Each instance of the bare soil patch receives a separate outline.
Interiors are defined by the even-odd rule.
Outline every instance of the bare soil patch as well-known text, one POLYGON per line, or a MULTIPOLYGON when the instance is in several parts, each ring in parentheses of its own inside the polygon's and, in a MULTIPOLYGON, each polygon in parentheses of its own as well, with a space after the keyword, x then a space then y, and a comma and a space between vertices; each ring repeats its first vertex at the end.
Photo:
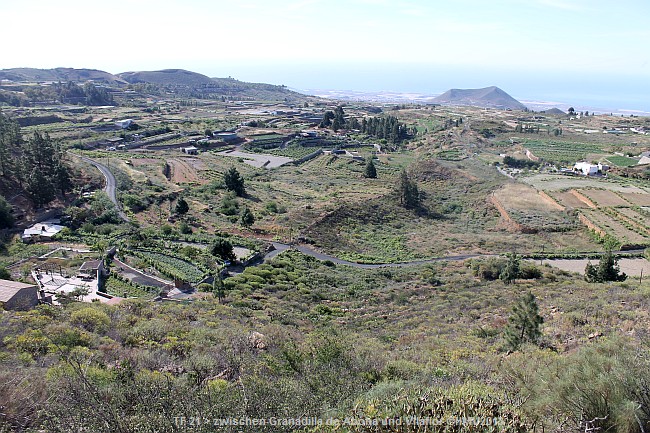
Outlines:
POLYGON ((622 192, 618 194, 626 200, 634 205, 641 206, 650 206, 650 194, 646 193, 628 193, 622 192))
POLYGON ((565 191, 561 192, 556 191, 554 192, 549 192, 548 194, 555 199, 566 208, 571 208, 575 209, 586 208, 588 207, 584 202, 580 200, 573 194, 569 191, 565 191))
POLYGON ((628 206, 631 204, 619 196, 619 195, 612 191, 605 190, 586 189, 578 191, 583 194, 600 207, 628 206))
POLYGON ((201 160, 194 158, 174 158, 167 161, 171 168, 171 181, 175 183, 198 183, 202 184, 207 183, 207 179, 204 179, 197 175, 197 171, 205 169, 205 165, 201 160))
POLYGON ((161 162, 161 160, 156 158, 134 158, 131 160, 131 164, 135 167, 154 165, 159 165, 161 162))
MULTIPOLYGON (((644 279, 650 278, 650 261, 642 258, 623 258, 618 261, 621 271, 632 277, 639 277, 642 270, 644 279)), ((559 269, 570 272, 575 272, 583 275, 587 264, 590 262, 596 266, 599 260, 577 259, 570 260, 558 259, 556 260, 545 260, 544 263, 559 269)))
POLYGON ((494 195, 506 209, 536 210, 546 212, 556 212, 559 210, 546 200, 541 197, 536 189, 524 184, 513 183, 505 185, 502 189, 495 191, 494 195))

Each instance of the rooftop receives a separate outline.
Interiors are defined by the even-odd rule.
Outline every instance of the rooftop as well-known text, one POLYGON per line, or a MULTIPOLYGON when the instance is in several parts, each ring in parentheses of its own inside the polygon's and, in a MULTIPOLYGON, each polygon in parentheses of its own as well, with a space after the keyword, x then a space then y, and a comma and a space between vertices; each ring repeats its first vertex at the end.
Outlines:
POLYGON ((22 289, 27 288, 35 287, 35 284, 28 284, 7 280, 0 280, 0 302, 8 302, 16 293, 22 289))

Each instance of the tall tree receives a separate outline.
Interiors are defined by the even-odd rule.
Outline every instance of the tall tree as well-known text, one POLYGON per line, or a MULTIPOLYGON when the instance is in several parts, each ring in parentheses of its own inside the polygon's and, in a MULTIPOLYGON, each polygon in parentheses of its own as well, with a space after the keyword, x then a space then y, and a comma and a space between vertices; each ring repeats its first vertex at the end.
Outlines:
POLYGON ((0 176, 6 177, 12 173, 15 164, 14 155, 18 150, 21 142, 20 127, 17 122, 9 119, 0 111, 0 176))
POLYGON ((512 252, 507 255, 508 259, 505 266, 498 277, 507 284, 513 283, 520 273, 520 260, 516 253, 512 252))
POLYGON ((516 303, 508 320, 508 324, 505 331, 505 337, 508 348, 512 350, 518 350, 522 344, 527 343, 538 344, 539 340, 542 336, 541 327, 544 321, 543 317, 539 315, 537 302, 535 296, 529 292, 516 303))
POLYGON ((240 220, 243 227, 249 228, 254 224, 255 220, 255 218, 252 212, 249 208, 250 207, 245 207, 243 211, 242 212, 240 220))
POLYGON ((232 243, 226 239, 219 237, 214 240, 211 246, 211 253, 212 255, 220 258, 224 261, 235 261, 236 257, 232 243))
POLYGON ((398 185, 398 192, 400 203, 402 206, 408 209, 414 209, 419 207, 421 199, 418 187, 416 182, 410 179, 405 169, 403 169, 400 174, 398 185))
POLYGON ((220 273, 218 273, 218 274, 214 276, 212 287, 214 296, 218 298, 220 304, 224 302, 223 301, 225 297, 225 286, 224 284, 220 273))
POLYGON ((0 197, 0 229, 3 229, 12 227, 14 223, 14 219, 11 213, 11 206, 1 194, 0 197))
POLYGON ((372 157, 369 157, 367 161, 366 166, 364 172, 364 177, 369 178, 377 178, 377 173, 376 168, 374 164, 373 159, 372 157))
POLYGON ((236 195, 241 197, 245 195, 245 187, 243 178, 235 167, 231 167, 224 175, 224 182, 227 190, 235 192, 236 195))
POLYGON ((334 112, 328 110, 324 113, 323 118, 319 125, 319 127, 324 128, 330 127, 332 125, 332 121, 335 117, 334 112))
POLYGON ((180 215, 185 215, 189 210, 189 206, 187 202, 184 198, 180 197, 178 200, 175 207, 175 212, 180 215))

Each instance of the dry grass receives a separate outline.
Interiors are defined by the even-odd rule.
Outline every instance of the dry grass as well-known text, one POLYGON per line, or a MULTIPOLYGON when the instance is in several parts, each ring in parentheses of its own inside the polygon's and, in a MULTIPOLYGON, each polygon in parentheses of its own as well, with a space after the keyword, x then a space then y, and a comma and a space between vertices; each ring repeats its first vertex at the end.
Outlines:
POLYGON ((584 208, 588 208, 588 206, 569 191, 563 191, 561 192, 557 191, 549 192, 549 195, 556 199, 559 203, 567 208, 572 208, 577 209, 584 208))
POLYGON ((587 197, 595 203, 600 207, 628 206, 631 204, 612 191, 606 190, 586 189, 584 190, 580 190, 579 192, 587 197))
POLYGON ((636 193, 632 192, 628 193, 624 192, 620 192, 619 195, 623 197, 626 200, 634 205, 641 206, 650 206, 650 193, 636 193))
POLYGON ((545 199, 541 197, 536 189, 524 184, 513 183, 509 183, 494 193, 495 197, 499 200, 506 209, 510 209, 531 210, 543 212, 561 212, 545 199))

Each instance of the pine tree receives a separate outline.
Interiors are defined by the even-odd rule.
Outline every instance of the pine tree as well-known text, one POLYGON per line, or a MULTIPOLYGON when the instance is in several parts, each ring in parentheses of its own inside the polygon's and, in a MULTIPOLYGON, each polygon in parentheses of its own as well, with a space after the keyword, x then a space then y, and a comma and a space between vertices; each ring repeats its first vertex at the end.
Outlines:
POLYGON ((512 284, 519 275, 520 271, 520 262, 519 258, 515 253, 507 254, 508 260, 505 266, 498 277, 507 284, 512 284))
POLYGON ((180 215, 185 215, 189 210, 189 206, 187 202, 184 198, 179 198, 179 199, 176 204, 175 208, 175 212, 180 215))
POLYGON ((597 282, 599 283, 611 281, 622 281, 626 280, 627 276, 625 273, 621 273, 616 259, 610 250, 606 250, 608 251, 602 255, 597 266, 594 266, 590 263, 588 263, 585 269, 585 280, 588 282, 597 282))
POLYGON ((11 206, 5 199, 1 194, 0 196, 0 229, 10 228, 14 225, 14 220, 13 216, 11 212, 11 206))
POLYGON ((364 177, 369 178, 377 178, 377 172, 372 157, 368 158, 364 173, 364 177))
POLYGON ((19 148, 21 139, 20 134, 20 127, 18 123, 5 117, 3 113, 0 112, 0 176, 6 177, 12 173, 12 169, 15 163, 13 153, 19 148))
POLYGON ((247 207, 246 206, 242 212, 240 220, 243 227, 249 228, 253 225, 255 221, 255 218, 251 210, 247 207))
POLYGON ((225 286, 222 279, 221 274, 217 274, 214 278, 212 287, 214 296, 218 298, 220 304, 222 304, 225 297, 225 286))
POLYGON ((227 190, 234 191, 236 195, 241 197, 245 195, 245 191, 244 180, 243 178, 235 167, 231 167, 224 175, 224 182, 227 190))
POLYGON ((420 206, 420 195, 418 187, 416 183, 410 179, 405 169, 401 171, 398 186, 398 191, 400 202, 402 206, 408 209, 414 209, 420 206))
POLYGON ((532 293, 528 292, 525 296, 516 303, 512 310, 512 313, 508 320, 508 324, 505 331, 505 337, 507 345, 510 350, 518 350, 522 344, 527 343, 537 344, 542 335, 540 328, 544 321, 543 317, 538 314, 538 306, 535 297, 532 293))
POLYGON ((53 200, 56 196, 54 186, 39 168, 35 167, 27 178, 25 188, 33 202, 35 207, 39 208, 53 200))

